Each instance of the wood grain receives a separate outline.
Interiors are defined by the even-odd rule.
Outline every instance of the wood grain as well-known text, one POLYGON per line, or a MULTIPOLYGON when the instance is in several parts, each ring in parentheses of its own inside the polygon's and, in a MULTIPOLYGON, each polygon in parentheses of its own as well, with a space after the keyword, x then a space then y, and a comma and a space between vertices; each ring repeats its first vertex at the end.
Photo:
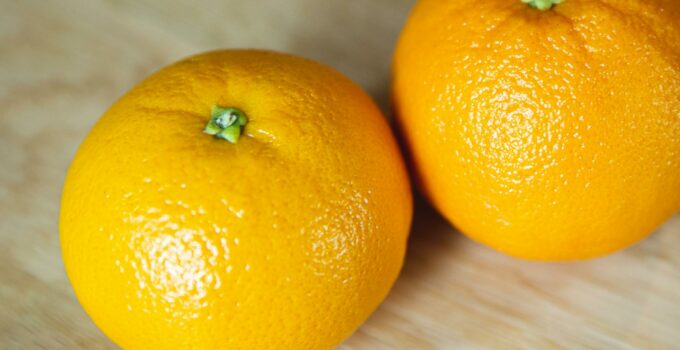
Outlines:
MULTIPOLYGON (((389 62, 394 43, 412 2, 404 0, 335 0, 183 1, 26 1, 0 0, 0 289, 0 349, 112 349, 116 348, 90 321, 77 303, 64 273, 59 250, 57 222, 61 187, 68 164, 77 146, 99 115, 121 94, 152 71, 189 54, 222 47, 263 47, 295 53, 333 65, 367 89, 387 109, 389 62)), ((423 203, 419 204, 404 271, 385 303, 341 348, 346 349, 442 349, 465 348, 492 349, 680 349, 680 217, 675 217, 648 239, 626 251, 598 260, 568 264, 538 264, 512 259, 475 244, 457 233, 423 203)))

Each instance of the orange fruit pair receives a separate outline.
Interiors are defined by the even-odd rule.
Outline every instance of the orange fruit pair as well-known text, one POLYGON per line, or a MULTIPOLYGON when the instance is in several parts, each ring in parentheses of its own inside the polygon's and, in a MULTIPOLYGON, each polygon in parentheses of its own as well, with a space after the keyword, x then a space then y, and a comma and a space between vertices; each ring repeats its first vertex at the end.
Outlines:
MULTIPOLYGON (((408 179, 395 141, 379 109, 359 87, 328 67, 300 58, 264 51, 221 51, 191 57, 153 74, 114 104, 98 122, 78 150, 64 185, 60 223, 62 250, 67 273, 81 303, 97 325, 121 347, 133 349, 320 349, 333 347, 352 333, 384 299, 401 268, 413 208, 408 179)), ((393 92, 398 124, 408 146, 422 192, 446 218, 472 238, 516 257, 546 260, 571 260, 601 255, 635 243, 680 208, 680 3, 674 0, 521 0, 456 1, 422 0, 415 7, 395 52, 393 92)))

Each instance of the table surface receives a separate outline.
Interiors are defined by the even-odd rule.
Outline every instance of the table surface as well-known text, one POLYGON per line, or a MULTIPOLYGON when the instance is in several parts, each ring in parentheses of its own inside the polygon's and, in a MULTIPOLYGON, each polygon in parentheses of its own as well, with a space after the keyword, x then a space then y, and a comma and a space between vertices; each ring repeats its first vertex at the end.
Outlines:
MULTIPOLYGON (((80 141, 102 112, 121 94, 157 68, 199 51, 227 47, 257 47, 286 51, 328 63, 357 81, 387 110, 390 59, 394 42, 413 2, 404 0, 316 0, 200 1, 28 1, 0 0, 0 215, 0 347, 11 349, 112 349, 116 348, 91 322, 77 302, 65 276, 59 250, 57 222, 61 187, 67 167, 80 141)), ((560 348, 634 349, 679 348, 680 340, 680 216, 676 216, 645 241, 625 251, 597 260, 566 264, 532 263, 509 258, 472 242, 456 232, 425 204, 419 203, 404 269, 388 298, 375 313, 341 348, 345 349, 560 348)))

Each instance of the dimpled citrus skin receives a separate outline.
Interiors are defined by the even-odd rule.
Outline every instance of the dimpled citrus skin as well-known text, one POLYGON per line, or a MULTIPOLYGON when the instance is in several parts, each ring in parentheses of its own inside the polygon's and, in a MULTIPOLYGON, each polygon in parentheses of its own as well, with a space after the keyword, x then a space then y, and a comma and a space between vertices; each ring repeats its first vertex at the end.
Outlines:
POLYGON ((300 58, 271 52, 236 50, 207 53, 183 60, 152 75, 115 103, 101 118, 80 147, 68 173, 63 193, 60 226, 63 257, 68 275, 80 302, 97 325, 116 343, 126 349, 329 349, 350 335, 384 299, 401 269, 412 212, 412 200, 405 168, 388 124, 370 98, 355 84, 328 67, 300 58), (236 145, 203 133, 214 105, 240 108, 249 119, 236 145))
POLYGON ((522 258, 542 260, 570 260, 599 256, 626 247, 645 237, 680 208, 680 2, 675 0, 566 0, 543 12, 515 0, 422 0, 416 4, 400 38, 393 63, 393 98, 400 126, 413 159, 420 188, 443 215, 469 237, 508 254, 522 258))

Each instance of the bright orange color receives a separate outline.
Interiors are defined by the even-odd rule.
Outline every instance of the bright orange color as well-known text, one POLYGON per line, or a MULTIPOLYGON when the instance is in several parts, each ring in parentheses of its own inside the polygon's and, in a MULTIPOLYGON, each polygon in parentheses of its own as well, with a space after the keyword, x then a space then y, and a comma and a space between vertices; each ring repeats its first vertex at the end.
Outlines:
POLYGON ((61 242, 66 269, 79 300, 97 325, 124 349, 328 349, 350 335, 383 300, 401 269, 412 212, 412 200, 405 168, 389 127, 376 106, 360 88, 330 68, 307 60, 277 53, 257 51, 219 51, 192 57, 162 70, 142 82, 110 108, 81 145, 69 171, 63 194, 61 214, 61 242), (234 144, 202 133, 213 105, 240 108, 249 118, 242 137, 234 144))
POLYGON ((401 37, 395 54, 393 96, 400 125, 411 153, 421 189, 444 216, 473 239, 516 257, 544 260, 567 260, 595 257, 626 247, 645 237, 680 208, 680 0, 566 0, 543 12, 515 0, 421 0, 415 7, 401 37))

